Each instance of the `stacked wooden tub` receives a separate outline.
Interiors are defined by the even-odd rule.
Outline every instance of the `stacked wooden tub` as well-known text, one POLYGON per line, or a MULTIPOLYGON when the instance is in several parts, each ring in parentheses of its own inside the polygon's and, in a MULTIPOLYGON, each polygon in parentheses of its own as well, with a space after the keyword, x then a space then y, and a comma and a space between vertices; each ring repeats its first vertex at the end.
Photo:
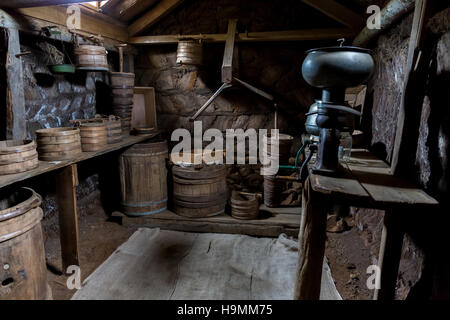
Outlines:
POLYGON ((110 78, 112 91, 113 107, 113 114, 121 118, 122 124, 122 134, 129 134, 131 130, 131 121, 133 104, 135 73, 114 72, 110 72, 110 78))
POLYGON ((36 145, 34 141, 30 140, 9 140, 5 141, 0 141, 0 175, 5 175, 24 172, 34 169, 38 167, 38 155, 36 149, 36 145))
POLYGON ((225 165, 206 164, 195 166, 189 166, 175 165, 172 167, 173 183, 173 209, 176 214, 187 217, 194 218, 208 217, 218 215, 224 213, 227 200, 226 170, 225 165))
POLYGON ((107 58, 107 54, 106 50, 103 46, 89 45, 79 45, 75 50, 76 61, 76 65, 78 70, 92 71, 109 71, 109 68, 107 58))
POLYGON ((83 152, 89 152, 98 151, 103 149, 108 145, 107 127, 105 123, 101 122, 88 122, 86 123, 80 123, 79 125, 81 140, 81 146, 83 152))
POLYGON ((58 128, 41 129, 36 131, 39 159, 45 161, 58 161, 71 159, 82 152, 81 146, 80 131, 78 128, 62 127, 58 128))

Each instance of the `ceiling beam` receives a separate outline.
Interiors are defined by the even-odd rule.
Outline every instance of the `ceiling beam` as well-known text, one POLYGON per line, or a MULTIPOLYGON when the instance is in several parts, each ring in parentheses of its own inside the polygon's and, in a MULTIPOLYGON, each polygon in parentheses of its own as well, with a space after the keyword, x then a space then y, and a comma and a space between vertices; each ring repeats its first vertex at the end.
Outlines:
POLYGON ((305 3, 326 15, 338 22, 350 28, 359 28, 364 25, 364 18, 346 7, 337 2, 333 0, 301 0, 305 3))
MULTIPOLYGON (((296 30, 265 32, 258 32, 240 33, 236 35, 236 42, 272 42, 285 41, 330 40, 334 40, 341 37, 354 37, 357 31, 346 28, 335 28, 333 29, 318 29, 296 30)), ((132 37, 129 41, 130 44, 139 45, 173 44, 178 42, 179 40, 184 38, 195 39, 213 43, 218 42, 225 42, 227 38, 227 34, 200 34, 198 35, 166 35, 150 36, 132 37)))
MULTIPOLYGON (((128 33, 124 25, 120 22, 104 15, 92 12, 88 13, 82 7, 81 12, 81 19, 80 17, 81 26, 80 30, 91 34, 98 35, 111 39, 124 42, 128 41, 128 33), (103 19, 100 15, 105 16, 103 19)), ((62 26, 67 26, 68 15, 66 6, 51 6, 49 7, 42 7, 18 9, 17 12, 25 16, 36 18, 62 26)))
MULTIPOLYGON (((102 11, 106 12, 109 15, 113 16, 121 21, 126 22, 130 21, 142 13, 146 12, 150 8, 159 0, 122 0, 113 6, 108 6, 105 11, 102 6, 102 11)), ((104 5, 104 7, 109 4, 109 2, 104 5)))
POLYGON ((0 0, 0 7, 3 8, 28 8, 33 7, 50 6, 68 4, 87 2, 91 2, 88 0, 13 0, 15 1, 9 0, 0 0))
POLYGON ((155 5, 152 9, 136 21, 130 25, 128 29, 130 36, 134 36, 144 31, 157 22, 169 13, 175 8, 185 0, 162 0, 155 5))

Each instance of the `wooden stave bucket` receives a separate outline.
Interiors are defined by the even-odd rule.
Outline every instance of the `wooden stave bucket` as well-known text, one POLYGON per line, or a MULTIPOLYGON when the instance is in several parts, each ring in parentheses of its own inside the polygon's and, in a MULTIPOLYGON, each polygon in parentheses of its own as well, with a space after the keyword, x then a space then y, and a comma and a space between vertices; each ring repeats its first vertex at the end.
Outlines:
POLYGON ((250 220, 257 219, 259 214, 259 203, 258 196, 255 194, 252 195, 235 191, 233 191, 232 196, 230 201, 231 209, 231 216, 237 219, 244 220, 250 220))
POLYGON ((101 122, 91 122, 89 123, 83 123, 79 125, 81 140, 81 145, 83 152, 90 152, 103 150, 107 146, 108 142, 107 127, 105 123, 101 122))
POLYGON ((41 221, 43 213, 40 207, 41 201, 41 197, 31 189, 25 188, 21 188, 15 193, 18 199, 10 200, 4 199, 2 207, 6 204, 8 208, 0 209, 0 260, 3 264, 0 270, 0 283, 11 282, 5 286, 0 285, 0 300, 37 300, 52 299, 52 293, 47 281, 47 272, 44 247, 44 243, 41 225, 41 221))
POLYGON ((111 86, 111 91, 113 98, 114 96, 118 96, 120 97, 133 95, 134 97, 134 87, 132 86, 111 86))
POLYGON ((279 135, 279 139, 278 154, 276 154, 271 152, 271 143, 270 134, 264 136, 264 139, 266 139, 267 143, 263 145, 263 150, 268 156, 269 157, 277 156, 278 155, 279 159, 279 164, 282 165, 287 165, 289 162, 290 154, 290 150, 292 146, 293 142, 293 137, 289 135, 280 133, 279 135))
POLYGON ((227 199, 226 169, 224 165, 211 165, 191 166, 185 167, 174 165, 172 168, 173 190, 174 212, 181 216, 192 218, 198 218, 216 216, 224 213, 227 199))
POLYGON ((264 178, 263 189, 263 193, 264 203, 267 207, 271 207, 271 208, 280 206, 281 201, 281 195, 283 190, 283 186, 284 184, 282 180, 278 179, 275 178, 275 175, 265 175, 264 178))
POLYGON ((0 175, 7 175, 12 174, 21 173, 32 170, 39 166, 38 158, 38 154, 36 150, 36 143, 32 140, 6 140, 4 141, 0 141, 0 175))
POLYGON ((197 41, 193 40, 180 40, 178 43, 176 64, 197 65, 202 65, 203 55, 203 47, 201 43, 197 41))
POLYGON ((36 131, 37 139, 37 148, 39 160, 48 161, 59 161, 72 159, 75 156, 82 152, 81 145, 80 131, 78 128, 68 127, 62 127, 60 128, 41 129, 36 131), (50 151, 47 149, 49 145, 55 146, 54 149, 50 151))
POLYGON ((166 159, 168 158, 168 146, 165 140, 147 143, 137 144, 125 151, 120 157, 121 202, 122 212, 129 216, 143 216, 155 214, 166 210, 168 200, 166 159))
POLYGON ((113 87, 115 86, 134 87, 135 83, 135 75, 134 73, 116 72, 110 72, 110 82, 113 87))
POLYGON ((75 55, 76 59, 76 65, 78 70, 95 71, 109 71, 109 67, 107 59, 107 53, 105 48, 101 46, 85 45, 81 45, 74 50, 75 55))

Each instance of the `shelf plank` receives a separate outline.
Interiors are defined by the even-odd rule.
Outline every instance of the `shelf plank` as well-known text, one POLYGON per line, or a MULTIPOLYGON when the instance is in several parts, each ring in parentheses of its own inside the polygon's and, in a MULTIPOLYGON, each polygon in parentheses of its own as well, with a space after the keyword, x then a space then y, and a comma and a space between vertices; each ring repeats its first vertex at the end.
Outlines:
POLYGON ((39 168, 22 173, 0 176, 0 188, 37 176, 49 172, 75 164, 79 162, 100 156, 144 141, 156 136, 158 133, 155 134, 143 136, 131 136, 123 137, 122 141, 114 144, 110 144, 103 150, 92 152, 83 152, 69 160, 49 162, 50 161, 39 161, 39 168))

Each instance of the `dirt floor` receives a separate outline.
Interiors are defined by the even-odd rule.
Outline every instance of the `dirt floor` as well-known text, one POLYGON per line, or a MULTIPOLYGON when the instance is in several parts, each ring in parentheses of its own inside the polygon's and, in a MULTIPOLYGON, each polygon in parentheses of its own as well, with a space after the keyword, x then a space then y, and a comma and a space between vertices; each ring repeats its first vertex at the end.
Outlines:
MULTIPOLYGON (((367 250, 361 250, 365 246, 354 227, 342 233, 327 233, 328 238, 326 250, 326 255, 337 288, 343 299, 371 299, 372 293, 365 285, 367 277, 365 270, 369 264, 370 259, 367 250)), ((94 199, 79 213, 80 217, 79 221, 81 257, 80 258, 82 267, 81 272, 82 280, 86 279, 90 274, 114 252, 116 248, 123 243, 136 231, 135 227, 123 227, 117 222, 107 216, 102 208, 100 201, 94 199)), ((55 225, 56 218, 51 221, 45 221, 44 226, 46 237, 45 243, 49 282, 53 292, 53 298, 59 300, 70 299, 76 290, 69 290, 66 285, 68 277, 62 273, 60 253, 59 234, 55 225)))

